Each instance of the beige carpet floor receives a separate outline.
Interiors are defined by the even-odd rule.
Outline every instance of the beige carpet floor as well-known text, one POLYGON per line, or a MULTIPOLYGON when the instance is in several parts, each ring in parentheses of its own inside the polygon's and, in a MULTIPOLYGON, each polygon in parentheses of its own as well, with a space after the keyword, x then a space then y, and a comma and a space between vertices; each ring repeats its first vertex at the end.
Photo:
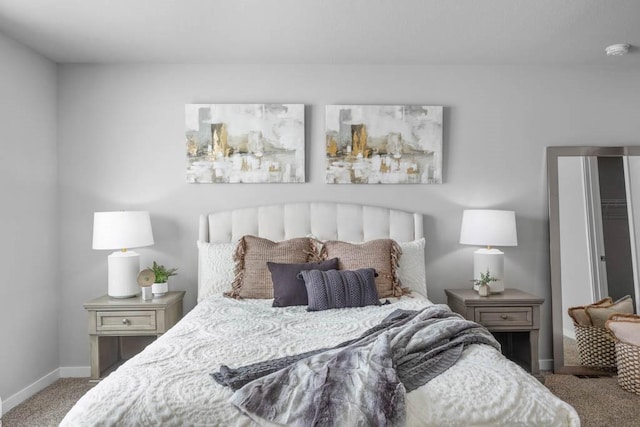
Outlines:
MULTIPOLYGON (((640 426, 640 395, 627 392, 619 387, 616 379, 611 377, 589 378, 579 378, 574 376, 549 374, 542 377, 546 386, 560 398, 574 406, 580 416, 583 427, 607 427, 611 426, 622 427, 640 426)), ((11 410, 2 419, 2 427, 20 426, 39 427, 57 426, 64 416, 77 400, 94 385, 84 378, 65 378, 58 381, 11 410)))
POLYGON ((60 422, 66 414, 82 395, 84 395, 95 383, 89 383, 88 378, 64 378, 58 380, 50 386, 37 393, 27 400, 6 413, 2 418, 2 427, 41 427, 58 426, 60 422))
POLYGON ((608 427, 612 426, 619 427, 636 427, 640 425, 640 395, 628 392, 621 388, 614 377, 581 378, 570 375, 547 375, 544 383, 556 396, 569 403, 575 408, 581 419, 582 427, 608 427))

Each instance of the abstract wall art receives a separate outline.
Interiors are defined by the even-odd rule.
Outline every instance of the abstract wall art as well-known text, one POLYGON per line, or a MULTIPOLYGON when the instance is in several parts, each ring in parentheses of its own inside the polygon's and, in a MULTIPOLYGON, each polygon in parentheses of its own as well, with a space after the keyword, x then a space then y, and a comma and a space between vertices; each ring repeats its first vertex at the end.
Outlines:
POLYGON ((442 139, 443 113, 443 106, 391 105, 328 105, 326 109, 326 182, 340 184, 350 183, 365 184, 437 184, 442 183, 442 160, 443 143, 442 139))
POLYGON ((305 183, 305 141, 304 104, 187 104, 185 108, 186 130, 187 177, 188 183, 305 183))

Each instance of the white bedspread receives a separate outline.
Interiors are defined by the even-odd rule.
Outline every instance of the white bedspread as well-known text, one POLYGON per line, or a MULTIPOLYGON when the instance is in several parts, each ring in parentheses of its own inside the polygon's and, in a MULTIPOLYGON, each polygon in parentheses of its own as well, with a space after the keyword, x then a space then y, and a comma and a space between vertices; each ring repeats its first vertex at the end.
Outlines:
MULTIPOLYGON (((233 367, 333 345, 357 336, 398 308, 416 309, 430 303, 424 298, 418 296, 411 298, 405 297, 385 306, 306 312, 305 307, 271 308, 271 300, 235 300, 224 298, 210 298, 200 303, 168 332, 114 372, 83 396, 62 421, 61 426, 126 426, 253 425, 252 421, 227 402, 232 393, 215 382, 209 374, 218 370, 221 363, 233 367)), ((407 425, 424 426, 465 426, 472 425, 495 426, 504 425, 579 426, 579 419, 573 408, 555 397, 538 381, 488 346, 472 345, 466 349, 458 363, 443 374, 407 396, 407 425)))

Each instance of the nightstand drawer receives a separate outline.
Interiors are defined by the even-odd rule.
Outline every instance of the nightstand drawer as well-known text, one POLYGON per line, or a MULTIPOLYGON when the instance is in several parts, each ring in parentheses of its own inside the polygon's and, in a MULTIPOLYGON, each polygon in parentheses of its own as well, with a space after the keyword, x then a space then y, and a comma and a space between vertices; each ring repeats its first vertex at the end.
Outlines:
POLYGON ((117 331, 156 331, 156 310, 153 311, 119 311, 115 312, 111 311, 96 311, 96 329, 98 332, 117 331))
POLYGON ((487 327, 533 326, 533 311, 532 307, 475 307, 475 318, 477 322, 487 327))

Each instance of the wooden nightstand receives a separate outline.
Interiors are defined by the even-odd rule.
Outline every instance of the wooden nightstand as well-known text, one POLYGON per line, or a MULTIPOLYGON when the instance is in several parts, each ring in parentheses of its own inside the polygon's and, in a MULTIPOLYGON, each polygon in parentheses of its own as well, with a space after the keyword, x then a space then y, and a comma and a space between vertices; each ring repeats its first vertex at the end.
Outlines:
POLYGON ((505 289, 504 292, 484 297, 480 297, 477 292, 471 289, 446 289, 447 303, 451 309, 468 319, 484 325, 497 339, 501 343, 503 354, 527 369, 533 374, 539 374, 539 356, 538 349, 540 322, 540 306, 545 300, 517 289, 505 289))
POLYGON ((139 296, 131 298, 112 298, 105 295, 87 302, 83 305, 89 315, 89 327, 91 358, 91 379, 96 380, 119 365, 121 361, 129 358, 141 351, 144 347, 167 331, 181 319, 183 312, 182 301, 186 291, 177 291, 145 301, 139 296))

